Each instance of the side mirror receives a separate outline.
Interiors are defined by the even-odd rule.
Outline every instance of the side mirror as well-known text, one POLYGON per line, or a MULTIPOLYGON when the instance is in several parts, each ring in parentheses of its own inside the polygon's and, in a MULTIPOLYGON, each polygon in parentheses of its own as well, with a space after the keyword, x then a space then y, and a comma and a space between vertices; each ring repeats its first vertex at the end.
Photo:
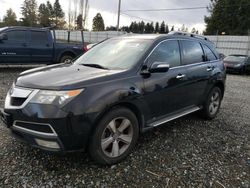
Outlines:
POLYGON ((165 62, 154 62, 151 66, 149 70, 150 73, 161 73, 166 72, 168 71, 170 66, 165 62))
POLYGON ((0 40, 8 40, 8 37, 6 33, 2 33, 1 35, 0 33, 0 40))

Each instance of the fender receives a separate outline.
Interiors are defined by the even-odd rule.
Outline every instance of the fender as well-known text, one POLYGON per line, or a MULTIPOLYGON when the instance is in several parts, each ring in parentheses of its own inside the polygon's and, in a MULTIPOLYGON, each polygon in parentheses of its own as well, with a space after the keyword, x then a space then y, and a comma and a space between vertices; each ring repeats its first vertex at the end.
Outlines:
MULTIPOLYGON (((104 114, 112 108, 116 106, 123 105, 123 106, 135 108, 138 112, 134 112, 132 108, 131 110, 135 113, 143 114, 144 115, 143 119, 149 117, 150 113, 149 109, 146 104, 144 100, 143 91, 143 85, 137 85, 135 80, 134 84, 131 82, 127 82, 127 84, 120 84, 120 82, 112 82, 105 86, 101 88, 98 88, 99 93, 95 92, 97 86, 93 87, 88 87, 83 93, 78 97, 82 99, 86 98, 91 100, 86 100, 80 101, 76 98, 75 100, 71 102, 71 107, 72 107, 71 111, 76 113, 73 115, 81 115, 88 119, 91 124, 95 124, 104 114), (75 105, 75 103, 80 103, 83 105, 75 105), (81 113, 84 112, 84 114, 81 113)), ((64 109, 70 109, 68 106, 64 109)), ((142 79, 141 77, 137 77, 138 79, 142 79)))

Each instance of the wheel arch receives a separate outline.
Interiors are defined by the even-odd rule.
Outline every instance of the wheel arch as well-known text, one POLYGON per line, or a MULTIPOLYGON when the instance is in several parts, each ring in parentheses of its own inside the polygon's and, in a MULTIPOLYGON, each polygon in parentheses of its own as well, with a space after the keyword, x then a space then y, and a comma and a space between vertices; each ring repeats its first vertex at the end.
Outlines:
MULTIPOLYGON (((143 114, 135 104, 128 102, 120 102, 116 103, 112 105, 107 108, 102 112, 98 115, 94 123, 96 126, 98 123, 104 115, 105 115, 110 111, 116 108, 123 107, 128 109, 135 114, 136 117, 138 121, 139 128, 139 132, 141 133, 145 124, 145 120, 143 114)), ((96 127, 95 125, 94 127, 96 127)))
POLYGON ((61 53, 58 59, 58 62, 60 62, 62 58, 62 57, 67 55, 72 57, 75 58, 76 56, 76 55, 73 51, 67 50, 69 51, 65 51, 61 53))

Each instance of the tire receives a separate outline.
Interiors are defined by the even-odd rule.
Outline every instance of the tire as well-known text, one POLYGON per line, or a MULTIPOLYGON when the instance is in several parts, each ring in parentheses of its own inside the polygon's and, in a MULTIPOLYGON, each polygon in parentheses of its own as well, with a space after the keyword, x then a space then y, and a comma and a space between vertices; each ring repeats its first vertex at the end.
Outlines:
POLYGON ((221 89, 218 87, 214 87, 209 93, 205 102, 203 106, 203 108, 200 114, 205 119, 206 119, 210 120, 215 118, 219 111, 221 105, 222 95, 221 89))
POLYGON ((126 108, 122 107, 117 107, 108 112, 107 114, 102 117, 97 126, 90 140, 89 149, 89 153, 92 159, 98 163, 106 165, 110 165, 118 163, 124 159, 130 154, 136 143, 138 138, 139 132, 138 121, 136 117, 133 112, 126 108))
POLYGON ((73 60, 73 56, 69 55, 63 55, 60 60, 60 63, 66 63, 73 60))

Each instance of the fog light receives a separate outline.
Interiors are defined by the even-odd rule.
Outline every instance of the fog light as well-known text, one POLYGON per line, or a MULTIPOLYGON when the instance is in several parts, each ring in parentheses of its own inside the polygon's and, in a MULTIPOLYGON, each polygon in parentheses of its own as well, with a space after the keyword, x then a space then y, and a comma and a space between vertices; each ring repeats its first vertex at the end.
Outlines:
POLYGON ((36 143, 40 146, 41 146, 54 149, 59 149, 60 147, 57 142, 53 141, 48 141, 39 139, 35 139, 36 143))

